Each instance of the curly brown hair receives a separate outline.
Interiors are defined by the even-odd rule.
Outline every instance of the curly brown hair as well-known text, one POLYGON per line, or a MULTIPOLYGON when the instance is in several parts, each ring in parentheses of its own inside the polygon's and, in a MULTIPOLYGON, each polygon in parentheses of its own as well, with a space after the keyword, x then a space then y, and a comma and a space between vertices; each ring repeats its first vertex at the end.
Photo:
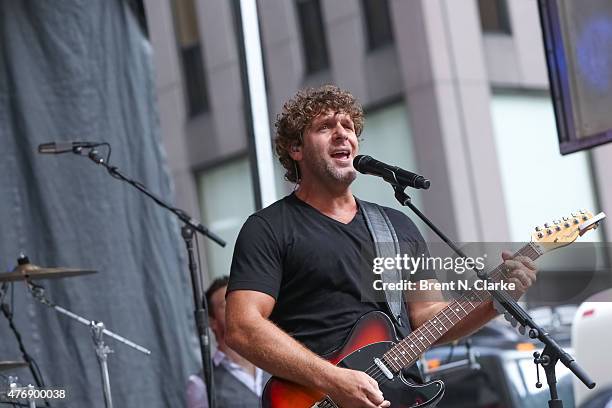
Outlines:
POLYGON ((277 117, 275 123, 276 132, 275 143, 275 150, 280 162, 286 171, 285 178, 291 182, 298 182, 297 165, 291 157, 289 153, 292 147, 303 143, 303 134, 319 114, 331 110, 335 112, 342 112, 348 114, 354 123, 356 135, 359 137, 363 129, 364 120, 362 107, 352 94, 333 85, 325 85, 318 88, 310 88, 298 91, 295 96, 284 104, 281 112, 277 117))

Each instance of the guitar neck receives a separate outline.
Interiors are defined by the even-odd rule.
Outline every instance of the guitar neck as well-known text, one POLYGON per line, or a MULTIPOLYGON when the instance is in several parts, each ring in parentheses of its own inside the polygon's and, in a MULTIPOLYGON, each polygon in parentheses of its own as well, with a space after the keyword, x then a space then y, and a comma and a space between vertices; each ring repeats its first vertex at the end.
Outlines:
MULTIPOLYGON (((482 303, 490 300, 492 296, 489 291, 472 289, 460 298, 452 301, 443 309, 384 354, 383 359, 389 368, 398 373, 402 368, 410 366, 428 349, 453 327, 465 318, 482 303)), ((528 243, 514 255, 527 256, 530 260, 535 260, 542 254, 534 243, 528 243)), ((504 267, 503 262, 490 272, 487 279, 494 282, 499 282, 504 275, 504 267)))

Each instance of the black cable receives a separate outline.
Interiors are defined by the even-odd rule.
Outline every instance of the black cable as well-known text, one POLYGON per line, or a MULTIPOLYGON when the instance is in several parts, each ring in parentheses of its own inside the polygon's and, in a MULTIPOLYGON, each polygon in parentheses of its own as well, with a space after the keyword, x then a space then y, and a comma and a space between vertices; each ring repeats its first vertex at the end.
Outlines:
POLYGON ((42 384, 42 388, 45 388, 44 377, 43 379, 42 372, 38 364, 33 358, 31 358, 32 366, 33 364, 35 371, 36 369, 37 374, 39 377, 42 384))
MULTIPOLYGON (((19 348, 25 361, 27 362, 33 377, 39 389, 45 388, 44 381, 42 375, 38 366, 34 359, 28 354, 23 343, 21 335, 15 325, 13 319, 13 314, 7 303, 1 303, 0 308, 7 319, 10 327, 13 332, 18 343, 19 348)), ((49 401, 45 398, 45 406, 50 407, 49 401)), ((13 299, 10 300, 13 302, 13 299)))
MULTIPOLYGON (((1 298, 0 308, 7 319, 12 330, 16 338, 24 359, 27 362, 33 377, 39 388, 45 388, 44 378, 37 362, 27 352, 23 344, 21 336, 14 324, 12 310, 15 310, 14 304, 15 300, 14 291, 14 285, 11 281, 10 286, 10 309, 7 303, 1 298)), ((6 404, 10 404, 14 406, 30 406, 28 405, 14 405, 17 403, 11 402, 6 402, 0 401, 0 403, 6 404)), ((9 284, 5 282, 2 289, 3 292, 7 292, 5 285, 9 284)), ((50 407, 48 400, 45 398, 45 406, 50 407)), ((8 376, 0 374, 0 377, 8 379, 8 376)))

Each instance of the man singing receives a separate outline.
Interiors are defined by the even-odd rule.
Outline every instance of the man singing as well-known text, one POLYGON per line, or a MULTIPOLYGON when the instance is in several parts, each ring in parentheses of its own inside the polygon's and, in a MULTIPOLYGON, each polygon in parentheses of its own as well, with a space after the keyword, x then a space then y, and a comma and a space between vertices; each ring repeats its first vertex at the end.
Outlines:
MULTIPOLYGON (((327 395, 340 407, 390 407, 376 381, 364 372, 338 367, 320 357, 342 345, 352 326, 365 313, 387 309, 362 283, 362 268, 372 264, 373 248, 373 240, 365 222, 363 210, 349 188, 357 175, 352 163, 359 150, 359 139, 364 123, 362 108, 351 94, 334 86, 325 86, 299 92, 285 104, 276 122, 275 148, 288 180, 298 184, 294 193, 250 216, 243 226, 236 243, 227 295, 227 343, 253 363, 274 375, 319 391, 327 395)), ((424 300, 406 302, 410 327, 417 328, 447 305, 437 290, 407 293, 424 300)), ((401 242, 407 244, 415 254, 427 253, 426 243, 412 221, 398 210, 384 208, 401 242)), ((496 315, 491 302, 483 302, 480 306, 443 336, 440 342, 455 340, 475 331, 496 315)), ((509 281, 514 282, 519 296, 535 281, 536 268, 527 257, 513 257, 505 251, 502 256, 509 271, 509 281)), ((435 274, 423 272, 414 278, 434 281, 435 274)))

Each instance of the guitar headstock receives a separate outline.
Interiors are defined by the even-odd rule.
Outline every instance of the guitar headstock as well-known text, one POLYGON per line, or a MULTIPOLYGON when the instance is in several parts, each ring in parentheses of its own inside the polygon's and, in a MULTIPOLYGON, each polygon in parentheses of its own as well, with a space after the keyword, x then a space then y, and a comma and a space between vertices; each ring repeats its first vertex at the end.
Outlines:
POLYGON ((532 242, 537 243, 543 253, 550 251, 570 244, 589 230, 597 228, 600 221, 607 216, 602 212, 596 215, 589 211, 585 210, 581 210, 568 216, 558 219, 537 227, 532 235, 532 242))

